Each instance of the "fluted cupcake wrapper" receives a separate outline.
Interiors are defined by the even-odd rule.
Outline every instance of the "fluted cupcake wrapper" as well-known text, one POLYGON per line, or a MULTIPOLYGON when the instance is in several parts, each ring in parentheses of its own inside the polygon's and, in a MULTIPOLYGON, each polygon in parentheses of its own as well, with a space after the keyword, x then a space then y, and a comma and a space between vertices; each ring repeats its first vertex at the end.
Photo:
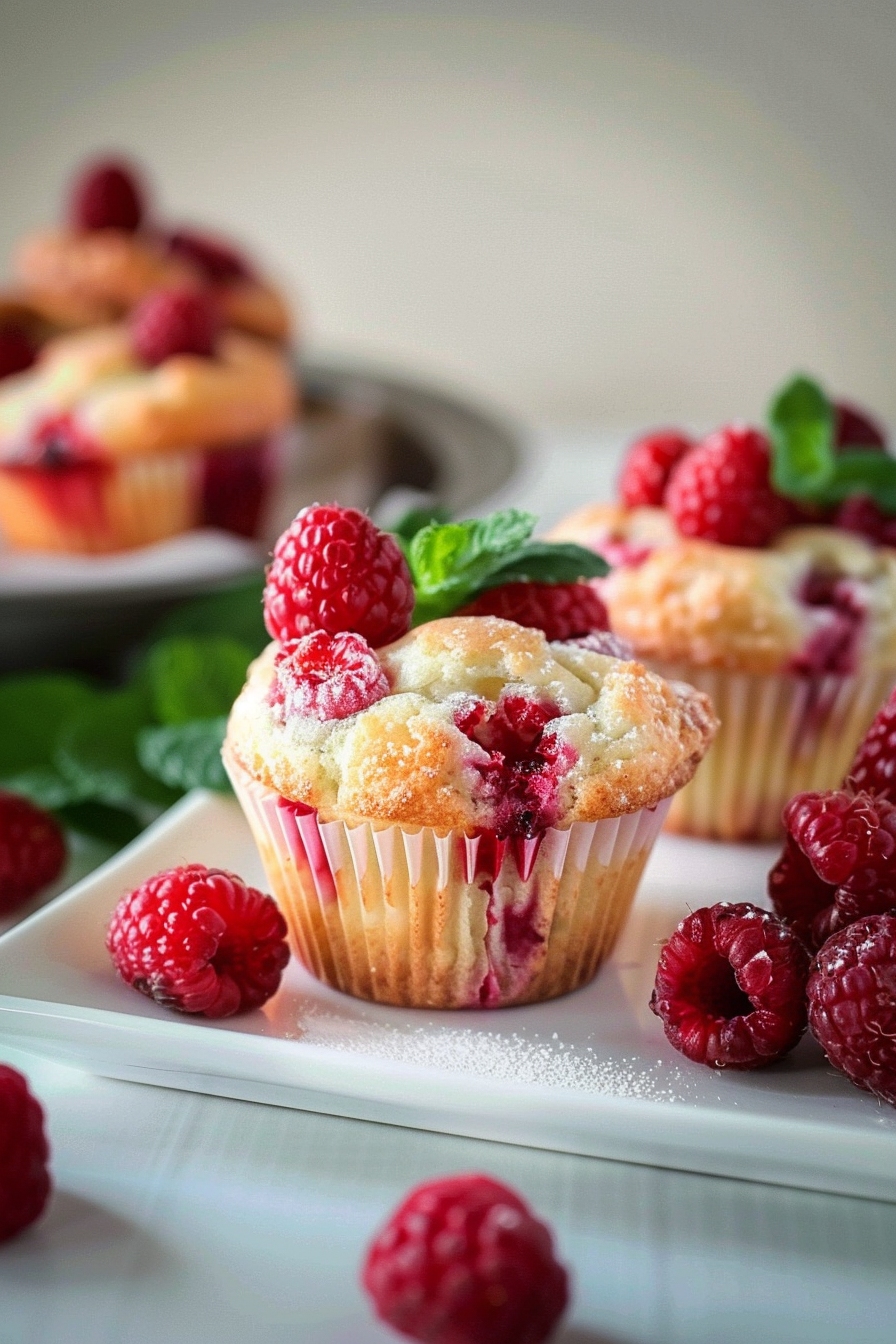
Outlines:
POLYGON ((792 675, 750 674, 655 661, 651 665, 666 679, 686 681, 709 695, 721 723, 720 731, 691 782, 673 798, 666 829, 730 841, 777 840, 782 833, 781 816, 785 804, 798 792, 837 788, 843 781, 860 742, 877 711, 896 683, 896 669, 871 671, 852 676, 797 677, 792 675))
POLYGON ((251 777, 225 753, 225 763, 256 840, 271 888, 285 916, 296 955, 319 980, 359 998, 396 1005, 435 1008, 494 1007, 537 1002, 565 994, 589 982, 612 949, 630 909, 641 875, 669 803, 616 818, 546 831, 538 840, 501 842, 488 835, 471 838, 455 830, 443 835, 431 829, 321 821, 315 812, 289 802, 251 777))

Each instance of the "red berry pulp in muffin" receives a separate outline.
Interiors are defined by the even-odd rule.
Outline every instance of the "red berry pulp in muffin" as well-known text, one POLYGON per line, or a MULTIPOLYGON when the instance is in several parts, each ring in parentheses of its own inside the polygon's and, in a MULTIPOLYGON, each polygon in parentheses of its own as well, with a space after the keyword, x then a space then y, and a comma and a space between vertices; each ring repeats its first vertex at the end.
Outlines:
POLYGON ((665 503, 682 536, 742 547, 763 547, 787 524, 790 513, 788 503, 774 493, 770 480, 770 454, 768 441, 758 430, 731 425, 717 431, 687 454, 673 471, 665 497, 665 503))
POLYGON ((622 501, 628 508, 647 506, 661 507, 672 471, 693 446, 693 442, 678 431, 669 430, 655 432, 639 439, 628 450, 619 480, 619 494, 622 501))
POLYGON ((847 776, 849 783, 854 789, 867 791, 888 799, 891 803, 896 803, 896 689, 877 714, 858 748, 847 776))
POLYGON ((155 291, 142 300, 130 317, 131 341, 136 354, 146 365, 155 366, 176 355, 213 356, 220 331, 220 316, 214 299, 208 294, 187 285, 155 291))
POLYGON ((216 1019, 260 1007, 276 992, 289 957, 285 922, 273 900, 229 872, 194 863, 155 874, 119 901, 110 923, 105 944, 123 981, 167 1007, 216 1019))
POLYGON ((25 798, 12 793, 0 791, 0 912, 10 911, 26 901, 59 876, 66 862, 66 845, 62 830, 55 818, 25 798))
POLYGON ((596 630, 606 630, 609 623, 606 607, 595 589, 586 582, 552 584, 537 582, 514 582, 486 590, 459 611, 458 615, 502 617, 524 626, 542 630, 549 641, 561 641, 586 635, 596 630))
POLYGON ((32 366, 37 358, 38 348, 22 328, 12 325, 0 326, 0 379, 23 372, 32 366))
POLYGON ((210 234, 190 229, 180 229, 168 235, 167 244, 170 253, 193 264, 210 283, 227 283, 250 278, 252 273, 248 263, 241 253, 224 240, 210 234))
POLYGON ((361 635, 375 649, 400 638, 409 628, 415 597, 410 570, 394 538, 378 529, 360 510, 333 505, 313 505, 302 510, 275 546, 264 595, 265 624, 272 638, 285 642, 321 629, 331 634, 350 632, 361 635))
POLYGON ((567 1271, 556 1259, 550 1230, 514 1191, 485 1175, 461 1175, 425 1183, 412 1190, 376 1237, 368 1250, 361 1279, 380 1319, 405 1336, 429 1344, 542 1344, 551 1334, 567 1306, 569 1294, 567 1271))
POLYGON ((145 212, 144 190, 138 172, 127 162, 116 160, 95 162, 85 168, 77 178, 72 188, 69 203, 69 217, 74 228, 87 231, 114 229, 132 233, 140 228, 145 212))
POLYGON ((293 716, 311 716, 322 721, 346 718, 367 709, 389 693, 389 683, 383 667, 375 653, 361 636, 349 633, 330 634, 319 630, 282 645, 275 658, 275 676, 270 695, 271 703, 279 710, 284 722, 293 716))
POLYGON ((26 1078, 13 1068, 0 1063, 0 1242, 15 1236, 39 1218, 48 1200, 51 1184, 48 1168, 49 1148, 44 1130, 44 1111, 30 1090, 26 1078))
POLYGON ((853 1084, 896 1106, 896 914, 881 914, 863 918, 836 932, 819 951, 807 986, 809 1027, 833 1065, 847 1075, 853 1084))
POLYGON ((754 905, 722 903, 699 909, 683 920, 664 947, 660 957, 650 1008, 662 1020, 668 1041, 689 1059, 718 1068, 754 1069, 777 1060, 796 1046, 806 1027, 805 988, 809 965, 808 955, 798 938, 781 920, 754 905))

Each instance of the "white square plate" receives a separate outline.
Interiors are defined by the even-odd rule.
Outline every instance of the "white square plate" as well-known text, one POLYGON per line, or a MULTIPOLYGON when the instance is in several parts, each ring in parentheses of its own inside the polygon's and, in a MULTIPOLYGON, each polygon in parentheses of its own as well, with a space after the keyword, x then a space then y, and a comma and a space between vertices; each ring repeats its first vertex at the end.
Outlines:
POLYGON ((119 983, 103 946, 104 927, 119 896, 152 872, 190 860, 230 868, 258 885, 264 885, 257 853, 236 803, 201 793, 190 796, 103 868, 0 939, 0 1032, 12 1045, 109 1076, 388 1123, 616 1159, 896 1201, 896 1111, 861 1093, 831 1069, 809 1038, 787 1060, 759 1073, 716 1072, 691 1064, 672 1050, 648 1007, 659 943, 688 910, 721 899, 762 900, 772 851, 716 845, 663 836, 656 847, 627 928, 613 957, 587 989, 547 1004, 498 1011, 420 1012, 367 1005, 320 986, 293 960, 279 992, 263 1011, 217 1023, 175 1016, 119 983))

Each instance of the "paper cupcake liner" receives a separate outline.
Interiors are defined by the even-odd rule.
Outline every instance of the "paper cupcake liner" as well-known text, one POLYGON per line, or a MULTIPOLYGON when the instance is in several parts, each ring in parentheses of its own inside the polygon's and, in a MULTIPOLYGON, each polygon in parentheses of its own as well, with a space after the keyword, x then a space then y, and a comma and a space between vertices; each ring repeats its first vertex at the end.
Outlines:
POLYGON ((243 536, 257 531, 282 465, 283 455, 276 435, 255 444, 214 450, 194 449, 117 461, 93 461, 49 467, 14 465, 0 466, 0 528, 11 546, 18 549, 82 553, 107 553, 149 545, 203 525, 229 526, 243 536))
POLYGON ((538 1002, 571 992, 589 982, 611 951, 628 914, 646 861, 663 821, 669 802, 621 817, 546 831, 537 841, 499 842, 491 836, 469 837, 455 830, 443 835, 431 829, 320 821, 316 813, 286 800, 257 781, 225 754, 225 763, 259 849, 271 889, 286 918, 294 953, 318 980, 359 998, 394 1005, 431 1008, 496 1007, 538 1002))
POLYGON ((798 677, 790 675, 761 675, 702 668, 683 663, 652 662, 652 666, 667 679, 686 681, 709 695, 722 724, 718 735, 691 782, 672 801, 666 829, 730 841, 771 841, 780 838, 782 809, 795 793, 836 788, 842 783, 857 747, 881 704, 896 682, 896 669, 849 676, 798 677))

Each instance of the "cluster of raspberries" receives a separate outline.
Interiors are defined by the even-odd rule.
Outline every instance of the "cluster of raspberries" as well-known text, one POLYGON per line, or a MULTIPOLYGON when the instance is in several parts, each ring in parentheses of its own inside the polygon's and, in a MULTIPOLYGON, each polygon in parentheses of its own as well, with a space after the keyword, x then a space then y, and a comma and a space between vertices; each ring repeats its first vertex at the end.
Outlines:
MULTIPOLYGON (((723 544, 752 548, 765 546, 788 524, 803 521, 825 521, 878 542, 889 541, 896 527, 868 496, 850 498, 828 517, 804 517, 798 505, 776 494, 770 479, 771 457, 767 436, 753 428, 735 425, 722 428, 698 443, 676 430, 660 431, 639 439, 628 451, 619 482, 620 499, 628 507, 663 507, 669 511, 681 536, 723 544)), ((836 403, 835 447, 885 451, 883 432, 863 413, 844 403, 836 403)))
POLYGON ((896 1106, 896 691, 877 716, 858 751, 843 789, 796 795, 784 810, 786 834, 783 852, 769 875, 769 891, 775 914, 751 905, 721 904, 694 912, 680 924, 661 953, 651 1007, 663 1021, 668 1039, 689 1058, 716 1067, 754 1068, 779 1058, 797 1044, 807 1024, 832 1063, 860 1087, 896 1106))

